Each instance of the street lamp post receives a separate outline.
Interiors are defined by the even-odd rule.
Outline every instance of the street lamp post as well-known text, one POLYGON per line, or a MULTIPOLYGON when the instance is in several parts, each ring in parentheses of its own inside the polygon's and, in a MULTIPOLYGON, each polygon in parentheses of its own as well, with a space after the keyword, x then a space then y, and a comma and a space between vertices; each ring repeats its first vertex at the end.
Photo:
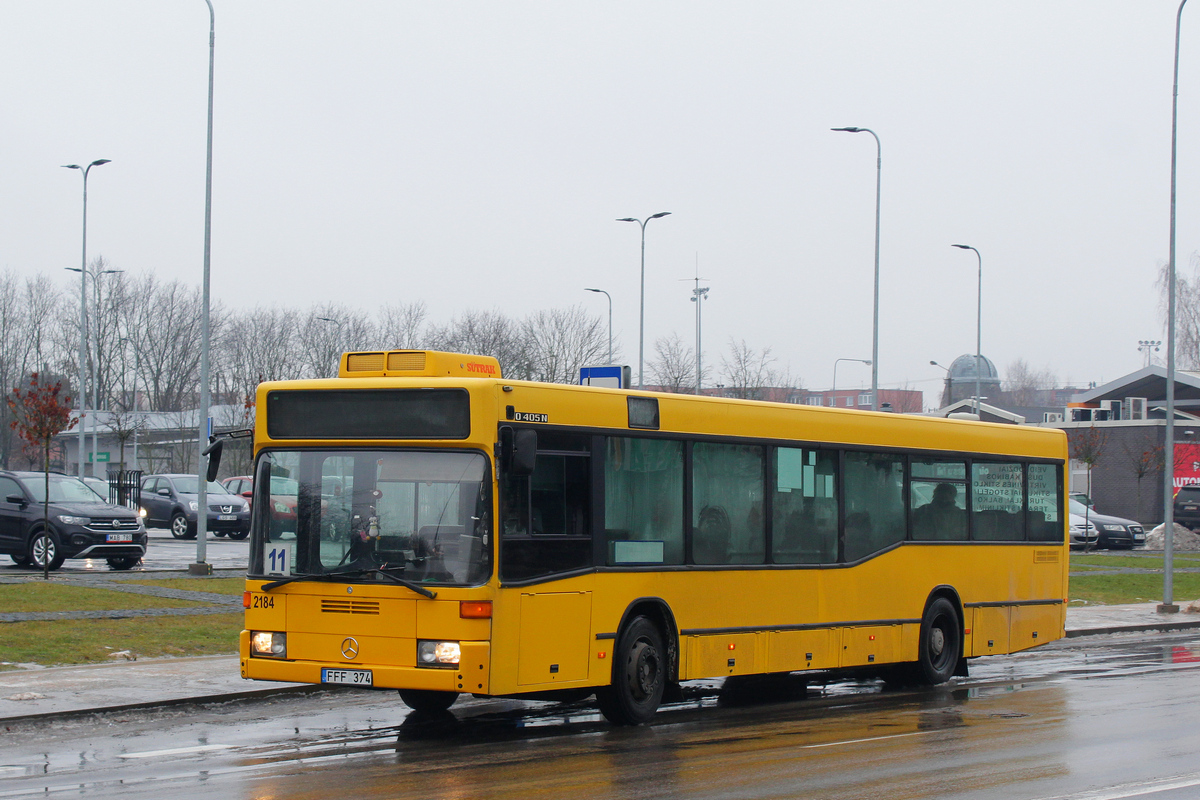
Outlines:
POLYGON ((1175 38, 1171 133, 1169 249, 1168 268, 1168 308, 1167 373, 1164 484, 1164 578, 1163 601, 1157 608, 1158 613, 1177 613, 1180 609, 1173 601, 1173 563, 1174 447, 1176 323, 1176 176, 1177 154, 1177 108, 1181 15, 1187 0, 1181 0, 1177 13, 1175 38))
POLYGON ((1145 356, 1145 360, 1144 367, 1149 367, 1152 359, 1151 351, 1158 352, 1162 343, 1161 340, 1139 340, 1138 345, 1139 352, 1143 352, 1145 356))
POLYGON ((605 290, 594 288, 585 288, 585 291, 604 294, 608 300, 608 363, 611 367, 613 363, 612 328, 612 304, 611 295, 605 290))
POLYGON ((707 299, 709 288, 699 286, 699 280, 696 276, 691 301, 696 303, 696 367, 697 373, 696 394, 701 395, 702 381, 701 320, 702 322, 701 302, 707 299))
POLYGON ((213 94, 215 47, 215 14, 211 0, 205 0, 210 12, 210 19, 207 122, 204 242, 203 253, 202 323, 200 378, 200 403, 198 426, 198 444, 197 459, 199 483, 197 500, 199 509, 197 516, 197 562, 189 566, 189 573, 198 575, 211 574, 213 568, 206 561, 207 515, 207 483, 206 476, 209 457, 204 454, 211 431, 209 420, 210 388, 209 384, 210 328, 210 273, 213 115, 213 94))
POLYGON ((79 380, 78 393, 80 420, 79 445, 79 463, 78 472, 81 480, 84 476, 83 452, 86 446, 86 422, 82 419, 84 415, 86 392, 85 388, 86 374, 87 325, 86 278, 87 263, 86 256, 87 208, 87 180, 89 171, 93 167, 109 163, 110 159, 100 159, 92 162, 85 167, 75 164, 63 165, 64 168, 80 170, 83 177, 83 215, 82 238, 81 286, 80 346, 79 351, 79 380))
MULTIPOLYGON (((333 318, 318 317, 317 320, 326 322, 337 326, 338 351, 337 355, 340 363, 340 349, 344 340, 342 335, 343 327, 343 321, 333 318)), ((337 371, 335 368, 335 376, 337 371)))
POLYGON ((833 376, 833 382, 831 390, 831 394, 833 398, 834 404, 836 407, 836 376, 838 363, 844 361, 851 361, 861 363, 867 365, 873 365, 872 360, 868 359, 846 358, 837 358, 834 363, 833 376))
POLYGON ((878 386, 878 356, 879 334, 879 265, 880 243, 880 201, 881 179, 881 144, 879 138, 875 132, 869 129, 857 127, 832 128, 831 131, 853 133, 866 132, 871 134, 875 139, 877 144, 877 170, 875 236, 874 281, 872 362, 872 411, 879 411, 878 386))
POLYGON ((982 367, 981 350, 981 309, 982 287, 982 265, 981 256, 978 250, 972 246, 961 244, 953 244, 955 248, 974 251, 977 256, 978 266, 977 322, 977 343, 976 364, 975 411, 977 417, 981 415, 981 371, 982 367))
POLYGON ((638 388, 642 389, 644 385, 644 328, 645 264, 645 230, 647 223, 651 220, 667 216, 672 212, 660 212, 641 220, 634 218, 621 218, 616 221, 635 222, 641 226, 641 269, 639 317, 639 367, 638 388))
POLYGON ((92 433, 92 446, 89 459, 94 475, 96 468, 95 454, 98 450, 98 421, 95 417, 99 410, 99 398, 98 363, 101 357, 100 348, 100 321, 102 304, 101 299, 102 275, 122 273, 122 269, 97 270, 94 265, 91 269, 64 268, 68 271, 81 272, 92 277, 95 290, 95 318, 92 327, 94 331, 92 346, 92 370, 91 374, 93 406, 92 433))

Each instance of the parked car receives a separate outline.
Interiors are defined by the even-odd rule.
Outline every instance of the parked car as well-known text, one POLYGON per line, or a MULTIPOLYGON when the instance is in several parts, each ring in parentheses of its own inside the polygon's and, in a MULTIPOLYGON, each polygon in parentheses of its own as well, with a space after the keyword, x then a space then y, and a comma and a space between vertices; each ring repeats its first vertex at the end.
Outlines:
POLYGON ((1086 493, 1080 492, 1071 492, 1069 495, 1069 499, 1077 501, 1083 505, 1089 507, 1094 507, 1094 504, 1090 497, 1086 493))
POLYGON ((1090 545, 1094 546, 1098 540, 1099 534, 1096 524, 1082 516, 1072 513, 1069 517, 1070 521, 1070 548, 1075 549, 1080 549, 1090 545))
POLYGON ((1069 502, 1069 511, 1073 517, 1085 518, 1096 526, 1098 532, 1096 544, 1096 548, 1123 549, 1131 549, 1145 544, 1145 533, 1142 525, 1131 520, 1098 513, 1094 508, 1090 508, 1072 498, 1069 502))
POLYGON ((110 491, 110 485, 108 481, 92 476, 86 476, 81 479, 88 486, 95 491, 104 501, 108 502, 111 496, 110 491))
MULTIPOLYGON (((141 486, 141 503, 146 512, 146 526, 168 527, 176 539, 190 539, 196 537, 199 504, 197 500, 201 477, 191 474, 164 474, 145 476, 141 486)), ((207 515, 207 530, 218 536, 226 535, 234 539, 244 539, 249 533, 250 518, 249 505, 243 498, 229 494, 219 483, 213 481, 206 484, 208 508, 207 515)))
POLYGON ((58 569, 67 558, 104 558, 112 569, 126 570, 136 565, 145 553, 148 538, 137 511, 110 504, 77 478, 60 474, 49 474, 48 525, 44 514, 47 486, 45 473, 0 471, 0 553, 8 554, 17 565, 58 569))
POLYGON ((1173 512, 1174 521, 1192 530, 1200 529, 1200 484, 1190 484, 1182 487, 1175 493, 1173 512))
MULTIPOLYGON (((296 519, 296 508, 299 489, 298 483, 295 479, 272 475, 270 504, 271 512, 270 539, 276 539, 284 532, 295 533, 296 519)), ((248 500, 252 499, 254 480, 252 476, 234 476, 221 482, 229 494, 238 495, 248 500)))

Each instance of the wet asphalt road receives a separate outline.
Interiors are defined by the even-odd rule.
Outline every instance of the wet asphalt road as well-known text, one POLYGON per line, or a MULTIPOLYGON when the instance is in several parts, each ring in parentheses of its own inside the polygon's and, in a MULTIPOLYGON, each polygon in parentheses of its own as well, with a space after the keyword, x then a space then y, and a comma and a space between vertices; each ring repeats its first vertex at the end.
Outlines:
POLYGON ((937 689, 886 691, 875 681, 810 685, 807 693, 755 703, 717 694, 718 684, 690 686, 690 701, 662 709, 651 726, 621 729, 608 726, 587 705, 462 699, 448 714, 431 718, 410 714, 391 692, 319 691, 307 696, 23 724, 0 733, 0 798, 62 796, 141 798, 674 798, 930 798, 1098 800, 1135 797, 1173 800, 1200 796, 1200 635, 1125 635, 1061 641, 1028 653, 973 661, 971 677, 937 689))

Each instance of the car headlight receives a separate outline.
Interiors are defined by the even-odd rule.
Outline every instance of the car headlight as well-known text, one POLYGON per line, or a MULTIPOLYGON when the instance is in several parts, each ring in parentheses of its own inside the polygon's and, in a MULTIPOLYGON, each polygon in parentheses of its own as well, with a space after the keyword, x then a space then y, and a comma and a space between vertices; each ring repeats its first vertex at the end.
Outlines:
POLYGON ((138 512, 139 517, 144 519, 147 515, 146 509, 142 507, 139 507, 138 512))
POLYGON ((261 657, 280 658, 286 658, 286 634, 281 632, 272 632, 252 631, 250 637, 250 649, 252 655, 261 657))
POLYGON ((198 501, 190 501, 189 506, 190 510, 194 512, 198 511, 198 501))
POLYGON ((69 525, 80 525, 85 526, 91 524, 91 518, 84 516, 58 515, 57 518, 61 523, 69 525))
POLYGON ((461 651, 460 644, 456 642, 418 641, 417 654, 417 666, 424 667, 456 668, 459 664, 461 651))
POLYGON ((1125 530, 1125 526, 1114 524, 1107 524, 1102 526, 1103 529, 1107 531, 1116 531, 1120 532, 1125 530))

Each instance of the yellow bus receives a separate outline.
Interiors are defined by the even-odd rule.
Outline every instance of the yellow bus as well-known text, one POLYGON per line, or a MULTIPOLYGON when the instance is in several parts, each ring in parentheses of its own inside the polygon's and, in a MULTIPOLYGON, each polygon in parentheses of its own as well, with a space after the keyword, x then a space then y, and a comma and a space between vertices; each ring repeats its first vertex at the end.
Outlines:
POLYGON ((460 694, 536 698, 591 695, 614 724, 643 724, 690 679, 847 669, 936 685, 964 674, 968 658, 1019 651, 1064 636, 1068 549, 1064 483, 1067 443, 1061 430, 696 396, 504 380, 495 358, 430 351, 347 352, 335 379, 262 383, 257 392, 253 516, 240 660, 244 678, 397 689, 404 703, 420 711, 446 710, 460 694))

